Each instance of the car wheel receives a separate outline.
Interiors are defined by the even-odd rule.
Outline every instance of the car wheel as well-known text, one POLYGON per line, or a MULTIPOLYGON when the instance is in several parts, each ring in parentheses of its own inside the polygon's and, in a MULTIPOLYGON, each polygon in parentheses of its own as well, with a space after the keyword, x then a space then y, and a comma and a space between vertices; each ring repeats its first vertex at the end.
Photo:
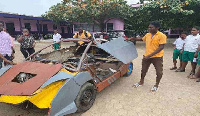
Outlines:
POLYGON ((131 62, 128 67, 128 70, 127 73, 123 76, 127 77, 131 75, 133 71, 133 63, 131 62))
POLYGON ((97 91, 96 92, 96 87, 92 84, 88 82, 84 84, 81 88, 78 95, 75 100, 75 103, 78 109, 77 112, 84 112, 90 109, 92 106, 95 100, 97 91))

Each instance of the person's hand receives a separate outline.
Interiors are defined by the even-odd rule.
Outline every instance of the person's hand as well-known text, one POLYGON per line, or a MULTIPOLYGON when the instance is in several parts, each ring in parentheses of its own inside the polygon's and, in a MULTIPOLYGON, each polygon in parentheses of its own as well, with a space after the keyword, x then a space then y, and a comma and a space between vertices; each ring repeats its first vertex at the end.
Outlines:
POLYGON ((197 58, 198 57, 198 53, 196 52, 194 56, 194 58, 197 58))
POLYGON ((150 59, 150 56, 143 56, 143 59, 146 60, 150 59))
POLYGON ((17 64, 13 62, 6 59, 6 60, 3 61, 7 64, 13 65, 15 65, 17 64))
POLYGON ((12 61, 15 57, 14 54, 15 53, 11 54, 11 59, 12 61))
POLYGON ((130 37, 132 38, 127 38, 126 41, 131 41, 135 39, 134 37, 130 37))
POLYGON ((181 55, 183 52, 183 50, 180 50, 181 55))

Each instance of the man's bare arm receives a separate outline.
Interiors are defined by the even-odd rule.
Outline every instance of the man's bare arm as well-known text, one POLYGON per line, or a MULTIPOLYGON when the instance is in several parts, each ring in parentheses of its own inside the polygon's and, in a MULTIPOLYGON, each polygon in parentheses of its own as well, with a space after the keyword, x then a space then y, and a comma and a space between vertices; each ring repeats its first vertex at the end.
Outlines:
POLYGON ((129 41, 143 41, 142 38, 143 37, 132 37, 127 39, 129 41))
POLYGON ((13 62, 8 60, 1 54, 0 53, 0 58, 2 58, 4 62, 12 65, 15 64, 13 62))

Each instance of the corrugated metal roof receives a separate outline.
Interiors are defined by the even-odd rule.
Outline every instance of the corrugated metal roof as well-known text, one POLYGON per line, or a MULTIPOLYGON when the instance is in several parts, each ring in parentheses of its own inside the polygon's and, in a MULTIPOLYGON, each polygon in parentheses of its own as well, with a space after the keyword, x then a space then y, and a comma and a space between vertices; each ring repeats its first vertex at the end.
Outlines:
POLYGON ((20 18, 32 20, 40 20, 47 21, 51 21, 53 20, 42 18, 44 17, 39 17, 29 16, 17 14, 10 13, 2 12, 0 10, 0 17, 4 17, 15 18, 20 18))

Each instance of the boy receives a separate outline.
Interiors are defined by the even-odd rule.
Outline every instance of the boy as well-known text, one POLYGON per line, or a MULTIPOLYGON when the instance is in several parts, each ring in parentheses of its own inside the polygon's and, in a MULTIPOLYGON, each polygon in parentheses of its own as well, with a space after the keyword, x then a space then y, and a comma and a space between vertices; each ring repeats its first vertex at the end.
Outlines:
POLYGON ((189 60, 191 63, 192 68, 191 72, 188 77, 190 77, 190 75, 194 75, 195 73, 195 71, 197 63, 192 60, 194 60, 194 56, 200 43, 199 28, 197 27, 193 27, 191 31, 191 35, 187 36, 185 40, 185 44, 183 46, 183 50, 181 51, 182 53, 182 65, 181 69, 176 71, 177 72, 185 72, 185 69, 188 62, 189 60))
POLYGON ((54 45, 53 43, 54 50, 57 50, 61 48, 61 36, 56 29, 55 31, 54 29, 54 33, 53 37, 54 45))
POLYGON ((186 32, 182 32, 180 36, 180 38, 176 39, 177 40, 173 43, 174 45, 174 49, 175 47, 173 54, 173 61, 174 67, 170 68, 170 70, 176 70, 177 68, 176 63, 177 65, 177 61, 176 58, 177 60, 179 56, 180 61, 180 65, 179 70, 181 68, 182 64, 182 55, 181 51, 183 47, 183 45, 185 42, 185 38, 187 37, 187 33, 186 32))

